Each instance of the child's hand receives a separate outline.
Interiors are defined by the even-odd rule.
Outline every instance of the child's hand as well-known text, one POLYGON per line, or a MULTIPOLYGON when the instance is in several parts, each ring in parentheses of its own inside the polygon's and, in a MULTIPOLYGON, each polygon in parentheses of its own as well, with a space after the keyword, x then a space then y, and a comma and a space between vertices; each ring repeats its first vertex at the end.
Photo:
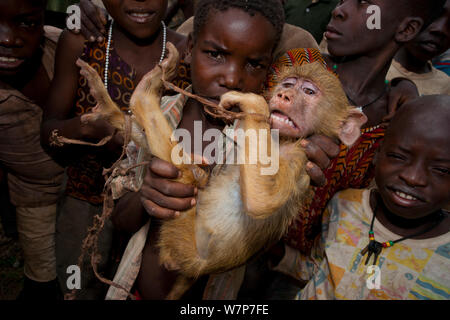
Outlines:
POLYGON ((302 141, 302 146, 306 153, 308 160, 309 160, 306 166, 307 173, 310 175, 312 185, 318 186, 322 186, 326 183, 326 179, 323 170, 328 168, 331 159, 335 158, 339 153, 340 149, 338 144, 330 138, 326 136, 316 134, 302 141))
POLYGON ((80 0, 79 6, 81 10, 81 33, 85 38, 91 42, 97 41, 99 42, 103 41, 103 40, 106 35, 106 31, 105 26, 107 23, 107 19, 108 15, 105 9, 99 7, 95 5, 89 0, 80 0))
POLYGON ((171 180, 179 177, 180 172, 173 164, 157 158, 153 158, 148 168, 140 193, 141 202, 148 214, 156 218, 165 219, 174 218, 179 216, 181 211, 187 210, 193 207, 196 203, 195 197, 197 190, 194 186, 182 184, 171 180))

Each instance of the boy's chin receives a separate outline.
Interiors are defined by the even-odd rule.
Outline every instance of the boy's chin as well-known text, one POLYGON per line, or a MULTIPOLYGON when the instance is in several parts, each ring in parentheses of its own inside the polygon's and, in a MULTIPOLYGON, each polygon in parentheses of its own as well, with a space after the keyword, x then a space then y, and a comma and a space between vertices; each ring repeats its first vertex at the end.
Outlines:
POLYGON ((11 78, 20 75, 21 71, 20 68, 16 69, 4 69, 0 67, 0 79, 3 80, 7 80, 7 78, 11 78))

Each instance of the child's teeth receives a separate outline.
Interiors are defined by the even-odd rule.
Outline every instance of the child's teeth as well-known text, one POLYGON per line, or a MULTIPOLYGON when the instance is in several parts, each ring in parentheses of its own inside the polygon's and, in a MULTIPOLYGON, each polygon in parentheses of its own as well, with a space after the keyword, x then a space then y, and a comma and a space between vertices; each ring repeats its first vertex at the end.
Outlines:
POLYGON ((132 16, 139 17, 147 17, 150 15, 147 13, 131 13, 132 16))
POLYGON ((395 194, 402 198, 409 200, 418 200, 418 199, 412 196, 399 191, 396 191, 395 194))
POLYGON ((17 62, 18 60, 17 58, 7 57, 0 57, 0 61, 5 62, 17 62))

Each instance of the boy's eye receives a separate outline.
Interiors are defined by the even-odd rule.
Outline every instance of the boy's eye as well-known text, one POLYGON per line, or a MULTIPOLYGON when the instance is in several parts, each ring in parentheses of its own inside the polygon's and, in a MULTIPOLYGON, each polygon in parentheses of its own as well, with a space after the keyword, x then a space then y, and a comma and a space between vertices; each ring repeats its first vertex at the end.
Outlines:
POLYGON ((211 58, 215 60, 217 60, 221 58, 222 57, 222 53, 218 51, 214 51, 210 50, 211 51, 206 51, 206 54, 211 58))
POLYGON ((434 171, 439 174, 442 175, 450 175, 450 168, 436 167, 437 168, 433 168, 433 172, 434 171))
POLYGON ((37 21, 29 20, 22 20, 24 21, 20 21, 20 27, 31 28, 37 27, 38 23, 37 21))
POLYGON ((256 60, 249 60, 248 63, 252 68, 256 69, 260 69, 265 67, 262 63, 256 60))
POLYGON ((395 153, 387 153, 387 157, 390 158, 398 160, 403 160, 401 161, 405 160, 405 157, 399 154, 395 153))

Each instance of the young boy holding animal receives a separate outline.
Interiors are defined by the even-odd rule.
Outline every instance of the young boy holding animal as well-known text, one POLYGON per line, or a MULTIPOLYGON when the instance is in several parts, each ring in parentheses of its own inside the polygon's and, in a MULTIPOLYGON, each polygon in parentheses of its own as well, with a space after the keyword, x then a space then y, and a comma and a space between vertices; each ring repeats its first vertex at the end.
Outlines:
MULTIPOLYGON (((86 125, 81 118, 95 107, 96 102, 90 93, 85 79, 79 76, 79 69, 75 63, 79 57, 94 67, 102 77, 113 100, 119 105, 123 112, 127 112, 131 95, 142 76, 160 62, 166 54, 166 44, 169 40, 183 52, 186 38, 166 28, 162 21, 164 17, 167 4, 166 0, 151 1, 105 0, 104 5, 113 19, 107 24, 108 36, 101 43, 85 41, 83 36, 66 31, 62 34, 57 53, 55 76, 47 102, 42 131, 42 143, 50 146, 65 163, 68 177, 65 196, 61 204, 57 225, 57 248, 58 270, 62 288, 66 293, 67 266, 78 264, 82 243, 95 215, 101 213, 102 209, 104 178, 101 173, 104 167, 109 167, 121 152, 123 140, 107 122, 101 120, 86 125), (107 137, 113 137, 102 147, 67 145, 60 147, 57 137, 89 141, 93 144, 107 137)), ((79 298, 89 299, 103 297, 102 289, 88 266, 82 273, 82 289, 78 293, 79 298)), ((111 246, 112 225, 109 221, 100 240, 99 248, 103 258, 99 270, 105 269, 111 246)))
MULTIPOLYGON (((270 63, 273 50, 279 39, 280 30, 283 26, 282 9, 278 2, 271 3, 252 1, 239 3, 226 1, 221 2, 203 1, 198 7, 195 17, 194 33, 189 42, 193 88, 193 92, 217 102, 222 94, 230 90, 248 92, 260 92, 270 63)), ((123 264, 141 265, 139 269, 123 274, 120 267, 115 280, 130 290, 136 278, 136 287, 141 296, 147 299, 165 298, 171 287, 164 278, 174 277, 175 273, 170 274, 167 270, 155 267, 155 263, 159 260, 159 251, 156 245, 155 231, 159 229, 156 219, 150 225, 150 230, 141 228, 149 219, 143 207, 153 216, 163 216, 168 214, 163 210, 153 209, 147 194, 154 193, 151 179, 155 170, 150 167, 140 193, 126 195, 118 202, 113 219, 123 229, 135 234, 134 238, 145 239, 148 231, 149 238, 142 252, 142 261, 139 255, 141 249, 122 259, 123 264), (155 293, 155 286, 166 285, 158 288, 160 292, 155 293)), ((193 133, 194 120, 201 120, 203 130, 210 128, 223 128, 223 123, 210 119, 202 110, 201 105, 192 99, 180 101, 184 104, 183 117, 178 128, 184 128, 193 133)), ((114 299, 126 297, 126 293, 111 287, 108 298, 114 299)), ((175 182, 169 182, 174 187, 188 187, 175 182)), ((139 246, 132 238, 131 242, 135 247, 139 246)), ((172 166, 167 163, 169 170, 173 171, 172 166)))
POLYGON ((19 298, 29 300, 33 299, 54 300, 60 297, 56 277, 55 248, 55 226, 57 211, 57 202, 62 190, 63 170, 42 148, 40 142, 40 130, 42 115, 42 107, 52 79, 56 44, 58 40, 61 30, 52 27, 44 26, 44 15, 47 1, 41 0, 27 0, 0 2, 0 27, 2 31, 0 37, 0 164, 6 168, 10 199, 16 208, 16 216, 19 241, 23 251, 25 280, 23 290, 19 298))
MULTIPOLYGON (((300 215, 308 217, 306 225, 300 220, 295 224, 287 238, 288 244, 307 253, 318 230, 314 226, 320 223, 321 213, 327 202, 337 191, 353 186, 359 187, 367 186, 370 180, 371 172, 369 164, 384 134, 384 129, 378 126, 389 113, 388 102, 389 93, 385 81, 385 77, 393 57, 402 44, 412 40, 427 22, 431 21, 440 13, 443 3, 432 3, 421 1, 399 3, 392 7, 388 2, 378 1, 382 11, 382 30, 370 30, 366 29, 367 5, 348 0, 343 2, 334 10, 328 34, 331 56, 326 58, 329 66, 333 66, 336 73, 338 74, 351 103, 361 107, 368 118, 362 137, 351 150, 341 146, 341 156, 335 159, 325 174, 329 179, 325 187, 314 192, 321 197, 315 197, 313 204, 300 215), (360 161, 347 162, 349 158, 355 158, 360 161), (307 230, 309 234, 302 233, 302 228, 307 230), (336 178, 331 178, 336 171, 336 178)), ((177 199, 166 195, 176 195, 173 189, 165 189, 165 195, 154 191, 157 187, 167 186, 161 178, 154 174, 148 178, 150 187, 147 192, 145 201, 152 210, 162 216, 171 216, 175 210, 183 210, 190 206, 189 201, 193 198, 177 199), (163 206, 158 205, 159 201, 163 206)), ((171 178, 176 177, 176 170, 171 170, 171 178)), ((314 144, 308 143, 305 149, 312 148, 314 144)), ((403 81, 401 85, 409 84, 403 81)))
POLYGON ((436 95, 422 97, 407 103, 397 112, 388 128, 376 159, 375 188, 358 190, 350 189, 337 193, 327 206, 322 219, 322 234, 316 238, 311 255, 306 256, 289 249, 277 268, 288 270, 281 265, 296 266, 290 276, 309 281, 296 297, 300 299, 401 299, 424 300, 433 299, 446 300, 450 294, 450 262, 448 254, 450 243, 450 216, 441 208, 450 201, 450 148, 448 124, 450 120, 450 96, 436 95))

